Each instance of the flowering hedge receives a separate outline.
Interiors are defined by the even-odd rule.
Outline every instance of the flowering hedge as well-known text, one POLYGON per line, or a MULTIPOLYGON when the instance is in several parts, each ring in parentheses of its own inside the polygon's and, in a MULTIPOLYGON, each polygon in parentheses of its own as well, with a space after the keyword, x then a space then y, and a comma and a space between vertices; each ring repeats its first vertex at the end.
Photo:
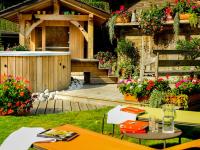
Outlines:
POLYGON ((3 75, 1 78, 0 91, 0 115, 19 115, 24 114, 30 112, 31 107, 32 109, 32 104, 33 100, 31 97, 31 93, 29 87, 28 89, 27 84, 30 82, 27 80, 23 79, 19 77, 14 77, 10 75, 10 76, 3 75))

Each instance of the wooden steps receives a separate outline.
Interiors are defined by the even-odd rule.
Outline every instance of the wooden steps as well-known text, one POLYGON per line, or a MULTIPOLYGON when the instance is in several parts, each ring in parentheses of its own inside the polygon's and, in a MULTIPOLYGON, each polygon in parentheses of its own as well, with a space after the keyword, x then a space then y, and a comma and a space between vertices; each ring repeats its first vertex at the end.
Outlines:
POLYGON ((71 69, 72 71, 70 72, 85 72, 84 77, 87 81, 88 82, 92 84, 102 84, 109 83, 114 84, 112 83, 117 83, 118 79, 118 77, 112 76, 110 77, 108 73, 108 70, 110 69, 99 68, 99 61, 96 59, 81 59, 75 58, 77 59, 72 59, 71 63, 72 65, 71 69))

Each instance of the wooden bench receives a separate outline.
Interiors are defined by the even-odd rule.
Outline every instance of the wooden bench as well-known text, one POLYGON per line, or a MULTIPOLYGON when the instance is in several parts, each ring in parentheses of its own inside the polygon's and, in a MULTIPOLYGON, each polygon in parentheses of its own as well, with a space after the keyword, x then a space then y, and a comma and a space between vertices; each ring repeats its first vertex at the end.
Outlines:
POLYGON ((191 51, 181 50, 153 50, 153 53, 156 54, 155 67, 155 76, 158 77, 160 75, 166 75, 167 73, 171 75, 181 75, 190 74, 199 73, 200 71, 188 70, 174 70, 168 71, 170 70, 165 71, 161 71, 160 72, 159 67, 170 67, 187 66, 200 66, 200 60, 161 60, 160 57, 162 55, 178 55, 187 54, 191 54, 191 51))

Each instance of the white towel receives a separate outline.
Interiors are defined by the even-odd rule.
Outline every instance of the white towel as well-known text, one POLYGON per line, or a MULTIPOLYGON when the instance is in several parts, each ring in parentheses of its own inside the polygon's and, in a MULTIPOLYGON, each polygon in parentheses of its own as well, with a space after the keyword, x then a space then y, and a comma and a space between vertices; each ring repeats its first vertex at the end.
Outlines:
POLYGON ((109 111, 108 113, 107 122, 109 124, 119 124, 124 122, 128 120, 132 120, 135 121, 137 116, 137 114, 130 113, 121 111, 121 107, 122 109, 123 107, 119 105, 109 111))
POLYGON ((4 141, 0 147, 0 150, 28 150, 31 145, 35 142, 48 142, 55 141, 55 139, 51 138, 47 138, 37 137, 37 134, 42 132, 45 131, 43 128, 34 128, 22 127, 8 136, 5 141, 4 141))

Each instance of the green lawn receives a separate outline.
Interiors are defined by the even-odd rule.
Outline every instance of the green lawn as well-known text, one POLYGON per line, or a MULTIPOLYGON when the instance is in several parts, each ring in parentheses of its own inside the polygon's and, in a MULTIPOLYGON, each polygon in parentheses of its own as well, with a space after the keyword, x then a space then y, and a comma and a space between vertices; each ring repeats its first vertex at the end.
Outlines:
MULTIPOLYGON (((71 124, 75 125, 92 130, 96 132, 101 132, 101 125, 103 114, 109 110, 111 108, 104 108, 104 109, 88 111, 76 112, 69 112, 57 114, 40 115, 32 116, 24 116, 26 117, 18 116, 6 116, 0 117, 0 143, 2 143, 5 138, 11 133, 21 127, 37 127, 50 128, 58 126, 65 124, 71 124)), ((186 131, 186 130, 190 130, 190 132, 187 131, 187 137, 182 137, 182 142, 186 142, 191 140, 194 138, 199 138, 198 136, 200 132, 200 129, 197 128, 187 127, 182 128, 186 131), (196 137, 193 136, 196 135, 196 137)), ((162 141, 150 141, 146 140, 142 142, 145 146, 146 145, 158 148, 162 148, 162 141)), ((175 138, 177 139, 167 140, 167 145, 169 146, 177 144, 178 140, 179 139, 175 138)), ((108 134, 112 131, 112 126, 110 125, 106 125, 105 128, 105 133, 108 134)), ((127 137, 123 139, 128 141, 137 143, 137 140, 132 138, 127 138, 127 137)), ((119 130, 120 129, 116 128, 116 133, 115 138, 120 138, 119 130)))

